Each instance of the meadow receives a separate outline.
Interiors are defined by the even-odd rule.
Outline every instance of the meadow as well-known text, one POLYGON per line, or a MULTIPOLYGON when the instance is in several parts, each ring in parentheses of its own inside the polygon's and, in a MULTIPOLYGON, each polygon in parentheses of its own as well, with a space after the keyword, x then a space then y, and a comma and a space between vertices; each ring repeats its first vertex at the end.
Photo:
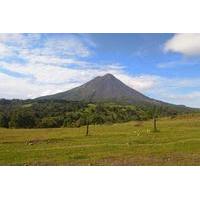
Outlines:
POLYGON ((171 165, 200 165, 200 116, 187 116, 173 118, 160 118, 157 123, 159 132, 152 132, 152 120, 142 122, 134 121, 123 123, 107 125, 91 125, 89 131, 89 136, 85 136, 86 128, 85 126, 78 128, 35 129, 0 129, 0 165, 46 165, 76 165, 106 165, 110 166, 127 165, 154 165, 162 165, 166 166, 171 165))

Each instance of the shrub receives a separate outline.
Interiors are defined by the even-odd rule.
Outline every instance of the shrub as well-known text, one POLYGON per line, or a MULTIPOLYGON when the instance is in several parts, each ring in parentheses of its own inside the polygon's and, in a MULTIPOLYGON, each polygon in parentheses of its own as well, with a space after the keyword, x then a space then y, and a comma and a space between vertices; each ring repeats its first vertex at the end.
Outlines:
POLYGON ((32 128, 36 126, 36 119, 34 115, 31 111, 21 110, 16 110, 18 111, 14 111, 11 116, 11 119, 9 123, 9 127, 14 128, 32 128))
POLYGON ((43 118, 39 124, 39 127, 44 128, 58 128, 62 126, 63 122, 63 118, 59 117, 47 117, 43 118))
POLYGON ((0 114, 0 127, 8 128, 9 126, 9 120, 7 116, 5 114, 1 113, 0 114))

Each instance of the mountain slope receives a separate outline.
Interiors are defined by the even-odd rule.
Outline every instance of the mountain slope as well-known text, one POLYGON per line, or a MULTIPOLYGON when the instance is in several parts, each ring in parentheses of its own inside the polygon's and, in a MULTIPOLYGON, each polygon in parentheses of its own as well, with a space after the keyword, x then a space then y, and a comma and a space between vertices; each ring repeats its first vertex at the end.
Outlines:
POLYGON ((126 103, 130 103, 149 106, 148 105, 168 106, 176 108, 181 108, 190 109, 186 107, 181 105, 174 105, 150 98, 131 88, 126 85, 111 74, 107 74, 103 76, 99 76, 88 82, 80 86, 70 90, 52 95, 41 97, 37 99, 61 99, 71 101, 76 101, 97 102, 109 102, 107 101, 126 103))
POLYGON ((41 97, 38 99, 63 99, 71 101, 83 101, 81 100, 93 102, 106 101, 119 101, 119 102, 123 101, 132 103, 141 102, 154 102, 156 101, 148 97, 129 87, 113 76, 114 75, 109 74, 105 74, 107 75, 97 77, 81 86, 75 88, 67 91, 65 92, 59 93, 52 95, 41 97))

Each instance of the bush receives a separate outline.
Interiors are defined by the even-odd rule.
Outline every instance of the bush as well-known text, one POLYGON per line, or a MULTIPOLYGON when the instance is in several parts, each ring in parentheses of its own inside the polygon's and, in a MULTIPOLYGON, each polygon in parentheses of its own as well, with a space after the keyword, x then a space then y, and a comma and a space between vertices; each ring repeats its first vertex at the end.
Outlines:
POLYGON ((5 114, 1 113, 0 114, 0 127, 8 128, 9 126, 9 120, 7 116, 5 114))
POLYGON ((63 118, 59 117, 47 117, 43 118, 39 124, 39 127, 42 128, 60 128, 62 126, 63 122, 63 118))
POLYGON ((85 123, 84 119, 81 118, 81 113, 77 112, 73 112, 75 113, 69 113, 65 116, 63 124, 63 127, 80 127, 81 125, 85 125, 85 123))
POLYGON ((94 114, 92 118, 92 123, 95 124, 101 124, 105 123, 105 116, 97 114, 94 114))
POLYGON ((34 128, 36 125, 36 119, 33 113, 29 111, 22 110, 18 110, 18 111, 13 112, 11 116, 11 119, 9 123, 9 127, 14 128, 34 128))

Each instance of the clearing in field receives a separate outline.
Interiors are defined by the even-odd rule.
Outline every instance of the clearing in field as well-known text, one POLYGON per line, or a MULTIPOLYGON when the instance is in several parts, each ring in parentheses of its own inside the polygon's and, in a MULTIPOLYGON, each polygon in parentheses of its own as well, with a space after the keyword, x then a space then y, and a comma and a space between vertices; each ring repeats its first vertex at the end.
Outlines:
POLYGON ((85 136, 86 127, 76 128, 41 129, 0 129, 0 165, 200 165, 200 116, 185 116, 174 119, 164 118, 158 120, 158 127, 159 131, 155 133, 152 130, 152 121, 140 122, 130 122, 121 124, 105 125, 90 125, 90 136, 85 136))

